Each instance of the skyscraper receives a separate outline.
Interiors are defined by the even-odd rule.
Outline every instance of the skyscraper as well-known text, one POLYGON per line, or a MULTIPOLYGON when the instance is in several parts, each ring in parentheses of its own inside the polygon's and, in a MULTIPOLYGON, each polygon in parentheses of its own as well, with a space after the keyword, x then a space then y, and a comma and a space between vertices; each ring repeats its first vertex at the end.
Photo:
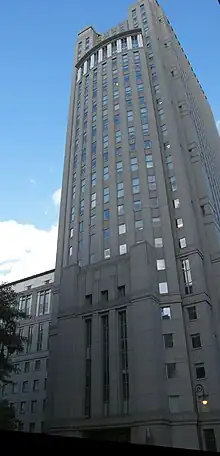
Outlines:
POLYGON ((197 78, 169 22, 156 0, 140 1, 129 8, 128 19, 101 35, 90 26, 80 32, 76 43, 61 200, 50 345, 50 359, 48 411, 47 425, 50 432, 55 433, 193 448, 220 448, 220 314, 219 310, 220 288, 220 141, 209 104, 197 78))

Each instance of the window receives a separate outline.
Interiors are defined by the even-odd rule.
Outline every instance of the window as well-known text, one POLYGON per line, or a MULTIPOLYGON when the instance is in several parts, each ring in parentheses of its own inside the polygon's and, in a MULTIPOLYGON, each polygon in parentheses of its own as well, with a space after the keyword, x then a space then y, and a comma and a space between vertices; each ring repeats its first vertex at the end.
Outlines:
POLYGON ((152 144, 151 140, 144 140, 144 145, 145 149, 151 149, 152 148, 152 144))
POLYGON ((161 259, 157 260, 157 270, 165 270, 165 261, 164 259, 161 259))
POLYGON ((159 217, 153 217, 152 219, 152 223, 154 228, 162 226, 161 225, 161 221, 159 217))
POLYGON ((170 182, 170 186, 172 191, 176 191, 177 190, 177 186, 176 179, 173 175, 172 178, 171 176, 169 180, 170 182))
POLYGON ((15 394, 18 392, 18 383, 17 382, 13 382, 12 385, 12 393, 15 394))
POLYGON ((110 258, 110 249, 108 248, 109 249, 105 249, 104 252, 104 259, 106 259, 110 258))
POLYGON ((23 393, 27 393, 28 391, 28 381, 24 381, 22 384, 22 391, 23 393))
POLYGON ((139 91, 143 91, 144 89, 144 87, 142 83, 138 83, 140 84, 137 84, 137 90, 139 91))
POLYGON ((148 169, 153 167, 154 165, 153 166, 153 161, 152 154, 149 154, 145 155, 145 158, 146 166, 148 169))
POLYGON ((25 295, 27 296, 22 296, 20 299, 19 305, 19 309, 20 311, 25 313, 28 316, 32 315, 31 314, 32 296, 33 295, 25 295))
POLYGON ((127 245, 125 244, 123 244, 119 246, 119 251, 120 255, 126 254, 127 252, 127 245))
POLYGON ((118 161, 117 163, 116 161, 116 167, 117 173, 121 173, 123 170, 123 165, 122 161, 118 161))
POLYGON ((82 216, 84 213, 84 200, 81 200, 80 203, 80 215, 82 216))
POLYGON ((70 238, 72 238, 74 233, 74 229, 72 227, 70 230, 70 238))
POLYGON ((117 186, 117 198, 121 198, 124 197, 124 187, 123 183, 118 183, 117 186))
POLYGON ((32 344, 33 330, 33 326, 29 326, 28 329, 28 334, 26 344, 26 353, 29 353, 31 349, 32 344))
POLYGON ((129 389, 129 381, 128 358, 128 352, 127 329, 127 319, 126 310, 123 311, 119 312, 118 316, 119 318, 119 332, 118 330, 119 338, 119 349, 120 371, 121 395, 122 405, 122 413, 128 413, 129 389))
POLYGON ((85 303, 89 305, 92 305, 92 294, 89 294, 85 296, 85 303))
POLYGON ((36 360, 35 363, 35 371, 39 371, 41 368, 41 360, 36 360))
POLYGON ((103 235, 104 239, 106 239, 110 237, 110 229, 109 228, 105 228, 103 231, 103 235))
POLYGON ((131 127, 128 127, 128 135, 129 139, 135 138, 135 129, 132 125, 131 127))
POLYGON ((135 150, 136 146, 134 142, 133 142, 129 144, 129 148, 130 152, 136 151, 135 150))
POLYGON ((180 200, 178 199, 174 199, 173 202, 174 208, 179 208, 180 206, 180 200))
POLYGON ((182 228, 183 226, 183 219, 182 218, 178 218, 177 220, 176 218, 176 224, 177 228, 182 228))
POLYGON ((190 294, 193 293, 192 282, 192 278, 190 264, 188 259, 186 259, 182 261, 182 266, 183 276, 185 288, 185 292, 186 294, 190 294))
POLYGON ((25 414, 26 408, 26 402, 24 401, 20 403, 20 414, 25 414))
POLYGON ((127 118, 128 122, 134 121, 133 120, 133 112, 132 111, 128 111, 127 114, 127 118))
POLYGON ((109 220, 110 215, 110 211, 111 210, 108 209, 104 210, 104 219, 105 221, 109 220))
POLYGON ((92 187, 96 185, 96 173, 94 173, 96 172, 92 173, 92 187))
POLYGON ((163 335, 164 343, 165 348, 172 348, 173 346, 173 334, 171 333, 167 334, 165 334, 163 335))
POLYGON ((109 201, 109 195, 110 191, 109 193, 109 187, 105 187, 104 190, 104 203, 108 203, 109 201))
POLYGON ((75 207, 72 207, 71 214, 71 221, 74 222, 75 218, 75 207))
POLYGON ((187 244, 186 243, 186 238, 180 238, 179 240, 179 244, 180 248, 185 248, 187 244))
POLYGON ((115 135, 115 139, 116 143, 122 142, 121 141, 121 131, 119 130, 120 131, 116 131, 115 135))
POLYGON ((166 157, 167 168, 170 170, 173 169, 173 165, 172 156, 170 155, 166 157))
POLYGON ((31 413, 36 413, 37 409, 37 401, 36 400, 32 400, 31 403, 31 413))
POLYGON ((37 342, 37 351, 41 351, 42 350, 43 342, 43 325, 41 322, 38 326, 37 342))
POLYGON ((85 179, 82 179, 81 182, 81 193, 84 193, 85 189, 85 179))
POLYGON ((19 420, 18 425, 18 430, 19 432, 23 432, 24 428, 24 423, 19 420))
POLYGON ((159 283, 159 292, 160 294, 164 294, 168 293, 168 286, 167 282, 161 282, 163 283, 159 283))
POLYGON ((199 379, 204 379, 206 376, 206 374, 205 370, 204 363, 197 363, 196 365, 195 363, 196 373, 196 377, 199 381, 199 379))
POLYGON ((136 194, 140 192, 139 178, 135 178, 133 179, 132 180, 132 190, 133 194, 136 194))
POLYGON ((144 135, 148 135, 149 131, 149 127, 147 123, 146 124, 142 124, 142 131, 144 135))
POLYGON ((47 378, 45 378, 44 381, 44 390, 48 389, 47 388, 47 378))
POLYGON ((135 229, 138 230, 143 230, 143 220, 136 220, 135 223, 135 229))
POLYGON ((177 376, 176 363, 167 363, 166 366, 166 375, 168 379, 171 379, 176 377, 177 376))
POLYGON ((101 297, 102 301, 108 301, 108 290, 102 290, 101 293, 101 297))
POLYGON ((171 318, 171 308, 169 307, 161 307, 161 316, 162 320, 170 320, 171 318))
POLYGON ((102 332, 103 360, 103 399, 104 411, 104 415, 107 415, 108 413, 109 398, 110 394, 109 387, 110 382, 109 369, 109 326, 108 315, 104 315, 103 317, 102 315, 102 332))
POLYGON ((125 297, 125 285, 121 286, 118 286, 118 297, 120 298, 121 297, 125 297))
POLYGON ((152 191, 156 190, 156 180, 155 176, 151 176, 153 175, 149 176, 148 177, 148 187, 150 191, 152 191))
POLYGON ((120 107, 118 103, 114 105, 114 109, 115 111, 119 110, 120 107))
POLYGON ((24 372, 27 373, 30 371, 30 363, 28 360, 26 363, 25 361, 24 368, 24 372))
POLYGON ((169 409, 171 413, 176 413, 180 412, 180 406, 179 399, 179 395, 170 395, 172 396, 168 396, 169 405, 169 409))
POLYGON ((215 433, 214 429, 210 429, 212 428, 208 429, 203 429, 204 439, 205 443, 205 447, 206 451, 218 452, 217 451, 217 447, 216 442, 215 433))
POLYGON ((72 256, 73 250, 72 245, 69 249, 69 256, 72 256))
POLYGON ((109 170, 107 165, 105 168, 104 166, 104 171, 103 176, 104 180, 108 180, 109 176, 109 170))
POLYGON ((194 349, 199 348, 201 348, 201 341, 200 334, 195 334, 191 335, 192 348, 194 349))
POLYGON ((197 319, 197 311, 195 306, 192 306, 187 309, 188 313, 189 320, 192 321, 197 319))
POLYGON ((134 212, 140 211, 141 209, 141 201, 139 200, 137 200, 133 202, 133 206, 134 212))
POLYGON ((124 215, 124 205, 118 205, 117 207, 117 211, 119 216, 122 215, 124 215))
POLYGON ((130 161, 131 167, 131 171, 133 172, 138 170, 138 164, 137 157, 133 157, 135 158, 131 158, 130 161))
POLYGON ((37 311, 36 315, 39 316, 47 314, 51 313, 50 312, 50 308, 51 290, 49 289, 47 290, 45 290, 38 293, 37 300, 37 311))
POLYGON ((155 248, 162 248, 163 246, 163 241, 162 237, 158 238, 155 238, 154 240, 155 248))
POLYGON ((127 233, 126 232, 126 224, 122 224, 118 226, 119 235, 127 233))
POLYGON ((33 422, 32 421, 29 425, 29 432, 32 433, 35 431, 35 423, 33 422))
POLYGON ((92 215, 90 218, 90 224, 91 228, 93 226, 95 226, 96 220, 96 215, 92 215))
POLYGON ((34 380, 33 383, 33 390, 34 392, 38 392, 39 390, 39 380, 34 380))

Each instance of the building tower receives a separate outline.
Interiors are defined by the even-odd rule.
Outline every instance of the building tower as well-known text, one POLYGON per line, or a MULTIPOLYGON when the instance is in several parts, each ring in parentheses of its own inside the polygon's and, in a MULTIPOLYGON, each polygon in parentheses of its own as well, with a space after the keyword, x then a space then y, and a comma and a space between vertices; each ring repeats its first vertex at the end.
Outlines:
POLYGON ((220 448, 220 318, 219 309, 220 287, 218 276, 220 271, 220 140, 207 99, 168 20, 156 0, 144 0, 135 4, 128 10, 128 20, 101 35, 90 26, 79 33, 76 46, 67 135, 61 202, 50 343, 50 363, 48 385, 48 429, 51 433, 121 440, 193 448, 220 448))

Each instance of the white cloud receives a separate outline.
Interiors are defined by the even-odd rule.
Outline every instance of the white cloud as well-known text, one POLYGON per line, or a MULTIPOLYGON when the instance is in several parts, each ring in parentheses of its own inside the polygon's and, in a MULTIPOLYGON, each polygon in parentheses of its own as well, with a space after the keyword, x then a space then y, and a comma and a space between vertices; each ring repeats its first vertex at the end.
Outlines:
POLYGON ((220 133, 220 121, 219 119, 216 123, 218 131, 219 131, 219 135, 220 133))
POLYGON ((54 192, 52 196, 53 202, 55 206, 59 207, 61 198, 61 188, 58 189, 54 192))
POLYGON ((29 179, 30 184, 35 185, 36 185, 36 180, 32 178, 29 179))
POLYGON ((21 224, 12 220, 0 222, 0 283, 7 281, 13 281, 51 269, 55 267, 55 263, 57 239, 57 226, 52 226, 49 231, 37 229, 34 225, 21 224))

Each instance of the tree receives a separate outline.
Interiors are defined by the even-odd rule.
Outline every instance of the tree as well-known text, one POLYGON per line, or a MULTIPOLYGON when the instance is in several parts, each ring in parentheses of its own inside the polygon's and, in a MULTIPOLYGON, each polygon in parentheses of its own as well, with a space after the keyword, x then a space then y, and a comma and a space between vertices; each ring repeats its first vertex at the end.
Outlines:
MULTIPOLYGON (((2 389, 6 383, 13 383, 10 378, 12 373, 17 371, 13 364, 11 356, 16 352, 23 352, 23 342, 26 340, 18 333, 18 326, 19 320, 26 317, 26 313, 19 311, 17 296, 11 285, 7 284, 0 285, 0 388, 2 389)), ((13 407, 10 406, 7 401, 4 400, 0 402, 0 429, 15 429, 16 425, 15 414, 13 407)))

